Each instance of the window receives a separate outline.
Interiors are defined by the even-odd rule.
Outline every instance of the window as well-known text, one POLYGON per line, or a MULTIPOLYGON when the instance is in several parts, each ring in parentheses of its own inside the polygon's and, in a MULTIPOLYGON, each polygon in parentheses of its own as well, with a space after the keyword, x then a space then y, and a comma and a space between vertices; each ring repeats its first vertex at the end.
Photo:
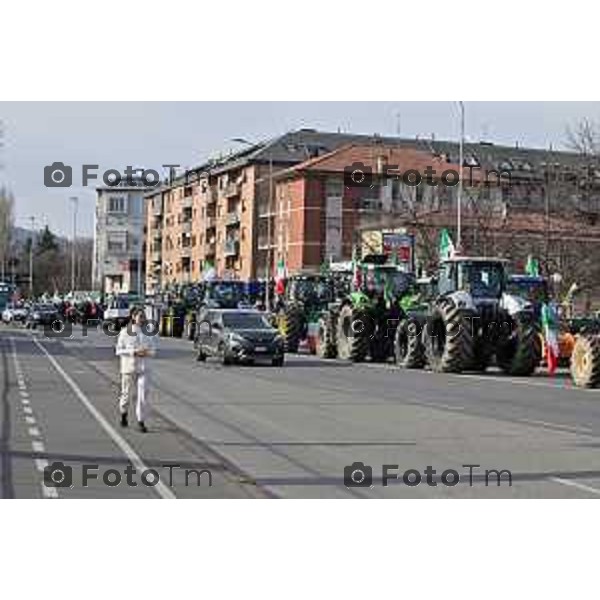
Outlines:
POLYGON ((127 248, 127 237, 125 233, 109 233, 107 236, 107 247, 108 253, 121 253, 126 252, 127 248))
POLYGON ((127 208, 125 196, 109 196, 108 211, 110 213, 117 213, 122 214, 126 212, 127 208))

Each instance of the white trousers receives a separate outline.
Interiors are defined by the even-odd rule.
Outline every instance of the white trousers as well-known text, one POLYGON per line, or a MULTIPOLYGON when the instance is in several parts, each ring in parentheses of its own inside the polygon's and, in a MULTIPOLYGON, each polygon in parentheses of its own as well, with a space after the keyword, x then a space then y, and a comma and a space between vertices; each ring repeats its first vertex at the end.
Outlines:
POLYGON ((121 373, 121 393, 119 401, 119 406, 121 413, 127 413, 129 405, 130 398, 135 389, 137 392, 137 398, 135 406, 135 413, 138 422, 144 422, 148 410, 147 395, 147 386, 148 376, 146 372, 135 372, 131 373, 121 373))

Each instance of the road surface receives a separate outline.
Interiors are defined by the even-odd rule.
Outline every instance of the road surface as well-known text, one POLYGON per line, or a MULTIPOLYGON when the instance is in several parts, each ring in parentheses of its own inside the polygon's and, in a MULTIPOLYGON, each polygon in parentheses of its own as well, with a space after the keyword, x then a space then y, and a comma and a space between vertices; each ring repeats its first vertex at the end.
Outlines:
POLYGON ((189 341, 161 338, 158 357, 153 361, 151 409, 148 434, 118 426, 116 411, 118 376, 113 339, 94 331, 84 336, 78 327, 70 339, 46 339, 42 333, 4 326, 0 331, 2 362, 2 397, 0 405, 0 496, 7 498, 393 498, 591 498, 600 496, 600 390, 575 390, 565 374, 551 380, 543 374, 523 379, 492 373, 481 375, 446 375, 400 370, 392 365, 370 364, 354 365, 302 355, 288 357, 285 367, 255 366, 243 367, 196 363, 189 341), (48 486, 49 468, 59 462, 66 466, 54 476, 61 486, 48 486))

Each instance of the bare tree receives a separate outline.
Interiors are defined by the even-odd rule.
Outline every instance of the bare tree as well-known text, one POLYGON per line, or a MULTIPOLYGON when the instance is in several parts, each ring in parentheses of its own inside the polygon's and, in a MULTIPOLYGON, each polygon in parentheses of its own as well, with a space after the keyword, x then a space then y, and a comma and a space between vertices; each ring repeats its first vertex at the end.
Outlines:
POLYGON ((0 190, 0 279, 5 280, 7 266, 10 260, 12 233, 14 225, 14 198, 11 192, 3 187, 0 190))

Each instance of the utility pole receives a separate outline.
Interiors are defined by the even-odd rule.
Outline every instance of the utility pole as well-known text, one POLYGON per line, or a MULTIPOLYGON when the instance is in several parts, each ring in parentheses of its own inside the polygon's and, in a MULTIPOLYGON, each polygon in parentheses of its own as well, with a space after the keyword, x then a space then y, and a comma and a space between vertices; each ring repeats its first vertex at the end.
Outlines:
POLYGON ((73 222, 73 235, 71 253, 71 292, 74 293, 76 289, 76 277, 75 250, 77 235, 77 223, 78 201, 78 197, 74 196, 69 199, 74 203, 73 222))
POLYGON ((31 215, 30 219, 31 223, 31 232, 29 254, 29 268, 30 290, 30 294, 32 300, 33 298, 33 247, 34 241, 35 221, 35 217, 31 215))
POLYGON ((460 130, 459 153, 459 179, 457 199, 457 251, 462 253, 462 213, 463 179, 464 149, 465 125, 465 116, 464 103, 459 100, 460 116, 460 130))
POLYGON ((268 205, 267 228, 267 242, 268 246, 267 251, 266 286, 265 295, 265 303, 268 311, 270 307, 271 296, 270 287, 272 271, 271 262, 272 264, 272 225, 273 193, 273 164, 272 155, 269 156, 269 196, 268 205))

